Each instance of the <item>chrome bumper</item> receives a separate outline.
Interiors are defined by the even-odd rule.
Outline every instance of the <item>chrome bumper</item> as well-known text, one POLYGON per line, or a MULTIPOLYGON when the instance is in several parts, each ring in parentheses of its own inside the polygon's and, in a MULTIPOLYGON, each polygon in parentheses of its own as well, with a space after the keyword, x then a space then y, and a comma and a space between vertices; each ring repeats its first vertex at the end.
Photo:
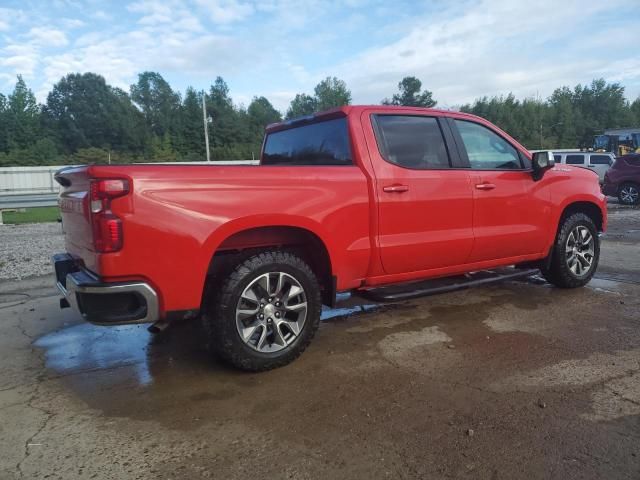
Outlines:
POLYGON ((59 254, 52 257, 56 276, 56 285, 64 298, 61 302, 61 307, 70 306, 80 313, 86 321, 100 325, 117 325, 156 322, 159 318, 159 306, 158 295, 150 285, 144 282, 123 282, 103 283, 96 276, 79 266, 76 260, 68 254, 59 254))

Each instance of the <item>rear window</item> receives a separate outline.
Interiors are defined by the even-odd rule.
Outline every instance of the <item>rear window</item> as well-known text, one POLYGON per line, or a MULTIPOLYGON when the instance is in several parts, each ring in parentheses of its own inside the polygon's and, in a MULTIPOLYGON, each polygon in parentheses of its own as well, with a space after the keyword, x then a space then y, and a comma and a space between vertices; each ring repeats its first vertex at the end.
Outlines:
POLYGON ((375 119, 376 125, 376 136, 380 152, 387 161, 405 168, 418 169, 445 169, 450 167, 449 158, 443 137, 437 119, 431 117, 395 115, 377 115, 375 119))
POLYGON ((584 155, 567 155, 566 158, 565 162, 566 164, 575 165, 584 165, 585 162, 584 155))
POLYGON ((614 162, 613 161, 611 157, 607 155, 591 155, 590 160, 590 164, 593 165, 610 165, 614 162))
POLYGON ((266 139, 261 164, 266 165, 290 165, 294 166, 317 165, 352 165, 352 160, 346 118, 339 118, 296 127, 290 129, 268 133, 266 139))

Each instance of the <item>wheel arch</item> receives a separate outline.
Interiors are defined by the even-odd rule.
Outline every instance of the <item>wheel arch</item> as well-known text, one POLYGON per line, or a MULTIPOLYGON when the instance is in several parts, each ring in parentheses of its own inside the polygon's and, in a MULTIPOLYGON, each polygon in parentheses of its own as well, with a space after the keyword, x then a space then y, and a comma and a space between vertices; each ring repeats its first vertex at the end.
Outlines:
POLYGON ((562 220, 575 213, 582 213, 588 216, 593 220, 599 233, 604 230, 605 224, 604 226, 605 217, 599 205, 594 202, 586 200, 580 200, 578 201, 573 201, 565 206, 559 218, 557 227, 559 230, 562 220))
POLYGON ((323 304, 335 306, 336 286, 337 282, 333 272, 333 264, 329 247, 317 230, 305 225, 286 223, 278 224, 266 224, 255 226, 241 225, 220 235, 216 244, 211 250, 205 285, 203 292, 203 301, 206 290, 206 283, 215 283, 229 273, 238 262, 261 251, 277 249, 289 251, 301 257, 310 267, 316 276, 321 286, 323 304))

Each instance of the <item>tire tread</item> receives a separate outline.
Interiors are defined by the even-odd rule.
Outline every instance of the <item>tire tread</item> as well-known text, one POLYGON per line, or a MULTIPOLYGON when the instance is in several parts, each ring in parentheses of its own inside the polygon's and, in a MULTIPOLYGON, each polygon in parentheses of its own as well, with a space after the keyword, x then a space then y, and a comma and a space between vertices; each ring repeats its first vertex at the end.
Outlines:
POLYGON ((299 257, 287 251, 271 250, 253 255, 238 264, 227 277, 217 285, 210 285, 206 295, 211 301, 203 316, 203 324, 210 342, 209 345, 213 353, 222 360, 240 369, 255 372, 264 371, 284 366, 297 358, 306 350, 319 326, 321 304, 320 289, 317 279, 310 267, 299 257), (280 356, 270 357, 247 354, 244 346, 233 341, 237 333, 235 323, 230 321, 230 312, 235 312, 235 292, 239 285, 255 271, 270 264, 283 264, 301 271, 312 285, 311 291, 306 291, 307 301, 310 305, 304 329, 307 329, 293 348, 287 347, 287 351, 280 356))

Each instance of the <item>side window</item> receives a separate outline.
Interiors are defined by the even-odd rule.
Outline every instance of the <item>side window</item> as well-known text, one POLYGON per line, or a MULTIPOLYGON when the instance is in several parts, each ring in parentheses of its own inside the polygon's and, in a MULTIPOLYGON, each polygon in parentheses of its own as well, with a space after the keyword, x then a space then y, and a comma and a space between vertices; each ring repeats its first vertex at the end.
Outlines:
POLYGON ((566 162, 564 163, 571 165, 584 165, 585 161, 585 159, 584 155, 567 155, 566 158, 566 162))
POLYGON ((613 163, 611 157, 607 155, 591 155, 590 158, 590 164, 593 165, 610 165, 613 163))
POLYGON ((517 150, 509 143, 501 137, 489 129, 479 124, 467 121, 455 120, 459 132, 464 144, 469 160, 471 168, 476 169, 495 169, 499 170, 508 169, 522 169, 522 165, 517 150))
POLYGON ((560 164, 561 162, 561 155, 554 155, 554 159, 556 163, 560 164))
POLYGON ((400 115, 376 115, 375 119, 377 143, 381 154, 387 161, 402 167, 414 169, 446 169, 450 167, 449 157, 441 130, 436 118, 432 117, 400 115))

